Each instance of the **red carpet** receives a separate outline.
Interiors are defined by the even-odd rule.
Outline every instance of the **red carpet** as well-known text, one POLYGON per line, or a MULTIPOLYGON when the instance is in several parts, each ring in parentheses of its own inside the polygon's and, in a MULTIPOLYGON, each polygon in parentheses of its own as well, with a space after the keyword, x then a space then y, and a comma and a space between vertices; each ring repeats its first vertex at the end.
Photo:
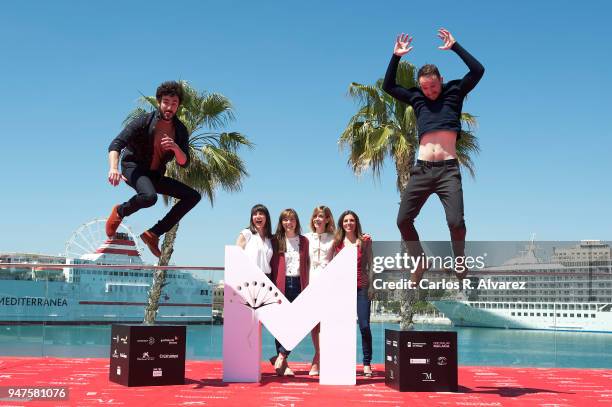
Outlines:
POLYGON ((459 367, 460 393, 401 393, 384 386, 384 366, 376 365, 377 374, 372 378, 358 377, 356 386, 320 386, 317 380, 307 377, 308 364, 290 363, 298 375, 294 378, 278 378, 269 364, 264 364, 263 382, 254 384, 222 383, 222 363, 218 361, 187 361, 185 385, 162 387, 125 387, 108 381, 108 359, 28 358, 10 357, 0 359, 0 386, 68 386, 70 392, 69 401, 50 401, 12 402, 0 400, 0 406, 93 406, 98 405, 129 406, 249 406, 343 406, 368 404, 382 406, 538 406, 546 407, 585 406, 612 406, 612 370, 532 368, 459 367))

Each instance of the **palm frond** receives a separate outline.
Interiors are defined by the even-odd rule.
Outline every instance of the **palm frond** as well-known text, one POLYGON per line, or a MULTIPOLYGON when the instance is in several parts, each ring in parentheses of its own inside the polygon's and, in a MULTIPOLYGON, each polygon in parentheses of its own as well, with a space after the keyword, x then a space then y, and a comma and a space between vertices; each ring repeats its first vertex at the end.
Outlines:
POLYGON ((246 147, 250 149, 254 148, 254 144, 246 138, 243 134, 236 132, 229 132, 227 133, 221 133, 219 139, 219 146, 224 149, 230 151, 237 151, 241 147, 246 147))
POLYGON ((456 149, 458 161, 463 167, 467 169, 471 177, 475 179, 475 169, 472 157, 479 154, 480 148, 478 140, 472 131, 462 130, 459 136, 461 136, 457 142, 456 149))
POLYGON ((477 126, 477 121, 476 116, 472 115, 469 113, 463 112, 461 115, 461 119, 462 125, 466 126, 469 132, 470 131, 475 130, 477 126))
POLYGON ((375 86, 365 85, 357 83, 353 83, 349 86, 348 95, 358 102, 360 105, 360 110, 363 114, 375 119, 380 122, 386 121, 388 112, 387 107, 384 100, 381 96, 381 90, 375 86))
POLYGON ((144 108, 138 107, 129 113, 123 121, 121 125, 125 126, 135 119, 147 113, 147 112, 144 108))
POLYGON ((398 84, 406 88, 410 88, 418 86, 418 81, 416 77, 417 72, 416 67, 412 64, 408 62, 404 61, 400 61, 397 72, 396 80, 398 84))
POLYGON ((141 94, 140 102, 140 106, 142 107, 146 107, 149 109, 148 111, 154 110, 159 108, 159 104, 157 100, 154 96, 149 96, 143 95, 141 94))
POLYGON ((363 151, 361 157, 359 157, 360 164, 362 168, 370 167, 375 178, 380 176, 384 164, 384 160, 390 151, 390 139, 395 135, 395 128, 392 126, 384 126, 367 132, 365 135, 365 141, 363 151))

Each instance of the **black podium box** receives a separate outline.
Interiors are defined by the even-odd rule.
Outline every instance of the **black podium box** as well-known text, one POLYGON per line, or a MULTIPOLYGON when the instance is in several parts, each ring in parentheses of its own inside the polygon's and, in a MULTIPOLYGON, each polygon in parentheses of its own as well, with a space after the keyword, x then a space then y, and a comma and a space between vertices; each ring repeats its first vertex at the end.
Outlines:
POLYGON ((433 392, 446 391, 456 392, 458 388, 457 332, 429 331, 402 331, 385 329, 385 385, 400 391, 429 391, 433 392))
POLYGON ((143 325, 113 324, 111 331, 110 364, 109 380, 113 382, 127 386, 148 386, 184 384, 185 368, 186 326, 169 325, 143 325))

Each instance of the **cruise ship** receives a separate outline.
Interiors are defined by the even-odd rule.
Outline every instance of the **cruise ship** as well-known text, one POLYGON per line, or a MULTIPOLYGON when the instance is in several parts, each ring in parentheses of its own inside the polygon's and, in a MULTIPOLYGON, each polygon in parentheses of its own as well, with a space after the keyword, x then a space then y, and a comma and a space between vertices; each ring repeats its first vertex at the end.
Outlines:
POLYGON ((600 241, 582 241, 576 246, 564 248, 553 248, 553 253, 549 261, 541 261, 536 255, 536 246, 532 241, 520 255, 499 266, 486 267, 479 271, 471 272, 469 277, 474 288, 465 292, 462 299, 441 299, 430 302, 457 326, 486 327, 584 332, 601 332, 612 333, 612 284, 611 249, 609 245, 600 241), (524 283, 524 289, 510 289, 507 284, 492 284, 486 289, 477 289, 479 281, 489 281, 493 283, 524 283))
MULTIPOLYGON (((132 236, 127 233, 117 233, 113 238, 104 240, 95 251, 83 254, 78 258, 22 253, 0 253, 0 324, 84 324, 139 323, 143 321, 148 292, 153 280, 153 271, 146 268, 132 236), (38 263, 42 266, 21 266, 15 263, 38 263), (101 265, 122 267, 99 267, 101 265), (2 263, 12 265, 2 267, 2 263)), ((183 324, 212 323, 212 281, 207 281, 188 271, 170 269, 166 274, 166 284, 163 289, 157 316, 156 323, 179 323, 183 324)))

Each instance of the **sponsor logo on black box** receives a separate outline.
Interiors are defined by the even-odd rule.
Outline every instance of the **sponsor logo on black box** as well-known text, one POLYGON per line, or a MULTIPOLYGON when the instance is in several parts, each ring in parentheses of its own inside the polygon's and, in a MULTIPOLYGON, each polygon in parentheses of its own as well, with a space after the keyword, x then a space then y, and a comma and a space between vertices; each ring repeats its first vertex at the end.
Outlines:
POLYGON ((418 348, 422 348, 426 346, 427 343, 425 342, 407 342, 406 345, 408 347, 418 348))
POLYGON ((429 372, 423 372, 422 374, 423 376, 422 381, 425 382, 435 382, 435 379, 433 379, 433 373, 429 372))
POLYGON ((430 359, 426 358, 410 358, 410 364, 421 364, 421 365, 430 363, 430 359))
POLYGON ((442 356, 441 356, 437 358, 437 363, 440 367, 441 366, 447 365, 448 361, 446 357, 442 356))
POLYGON ((432 343, 434 349, 435 348, 450 348, 451 341, 437 341, 432 343))
POLYGON ((155 360, 155 358, 150 356, 149 353, 150 352, 143 352, 142 356, 137 358, 138 361, 151 361, 155 360))
POLYGON ((177 345, 178 343, 178 337, 176 336, 172 338, 164 338, 160 340, 160 343, 165 343, 169 345, 177 345))
POLYGON ((148 339, 146 338, 136 340, 137 343, 146 343, 150 345, 154 345, 155 343, 155 338, 153 337, 149 337, 148 339))
POLYGON ((161 359, 178 359, 179 357, 179 355, 177 354, 160 354, 159 357, 161 359))
POLYGON ((152 372, 152 376, 155 377, 162 377, 162 374, 163 372, 161 368, 154 368, 152 372))

